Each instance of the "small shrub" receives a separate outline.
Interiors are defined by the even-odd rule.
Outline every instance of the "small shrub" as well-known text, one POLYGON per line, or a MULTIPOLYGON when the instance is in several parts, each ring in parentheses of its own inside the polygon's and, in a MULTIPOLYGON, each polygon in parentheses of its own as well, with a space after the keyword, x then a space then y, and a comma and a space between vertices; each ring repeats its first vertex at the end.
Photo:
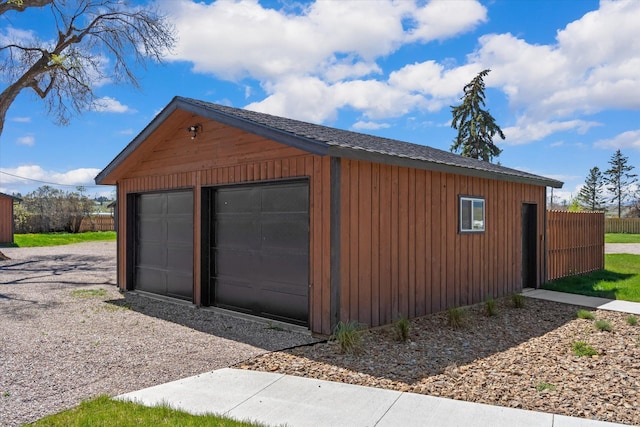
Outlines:
POLYGON ((361 326, 358 322, 352 321, 346 323, 341 321, 335 326, 335 329, 331 339, 337 342, 341 353, 357 354, 360 353, 362 349, 362 339, 363 331, 361 326))
POLYGON ((574 342, 572 346, 573 347, 573 351, 575 355, 580 357, 585 356, 592 356, 597 355, 597 351, 591 347, 588 343, 581 341, 577 341, 579 342, 574 342))
POLYGON ((536 385, 536 390, 540 392, 543 391, 548 390, 552 391, 556 390, 556 386, 552 384, 545 382, 541 382, 536 385))
POLYGON ((631 315, 626 318, 626 320, 628 325, 632 326, 636 326, 638 322, 638 319, 634 316, 631 315))
POLYGON ((394 327, 397 339, 402 342, 406 342, 408 340, 410 331, 411 325, 409 321, 406 317, 402 317, 394 323, 394 327))
POLYGON ((595 322, 595 326, 598 330, 603 331, 610 332, 614 329, 613 328, 609 321, 603 320, 598 320, 595 322))
POLYGON ((591 311, 583 309, 579 309, 577 313, 577 317, 581 319, 594 320, 595 318, 594 314, 591 311))
POLYGON ((497 305, 496 300, 495 300, 491 297, 489 297, 485 302, 484 307, 485 315, 490 317, 498 315, 497 314, 497 305))
POLYGON ((467 313, 463 308, 459 307, 452 307, 448 309, 447 324, 451 327, 455 329, 462 328, 465 324, 465 320, 467 313))
POLYGON ((525 306, 525 297, 521 294, 515 293, 511 295, 511 299, 512 303, 515 308, 524 308, 525 306))

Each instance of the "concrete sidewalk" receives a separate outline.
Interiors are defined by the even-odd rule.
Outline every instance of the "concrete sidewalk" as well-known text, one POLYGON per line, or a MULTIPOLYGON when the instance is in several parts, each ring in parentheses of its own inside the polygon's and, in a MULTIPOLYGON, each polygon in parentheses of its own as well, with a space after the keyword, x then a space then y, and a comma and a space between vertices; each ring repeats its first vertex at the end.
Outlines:
POLYGON ((528 288, 521 293, 527 297, 552 301, 569 304, 605 310, 621 312, 638 315, 640 315, 640 303, 609 299, 552 291, 541 289, 534 289, 528 288))
POLYGON ((479 427, 519 426, 544 427, 600 427, 621 425, 565 416, 454 400, 429 396, 298 377, 281 374, 226 368, 119 396, 123 400, 130 400, 149 406, 164 404, 193 414, 214 413, 240 420, 249 420, 272 426, 285 425, 291 427, 304 426, 317 427, 330 426, 363 427, 367 426, 388 427, 400 426, 479 427))
MULTIPOLYGON (((334 426, 363 427, 368 426, 387 427, 400 426, 404 427, 423 426, 454 427, 502 427, 528 426, 535 427, 602 427, 623 425, 559 415, 469 402, 429 396, 292 376, 281 374, 225 368, 119 396, 116 398, 135 401, 150 406, 163 404, 195 414, 212 413, 224 415, 235 419, 255 421, 270 426, 311 426, 315 427, 334 426)), ((640 303, 611 300, 537 289, 523 291, 524 296, 588 307, 640 315, 640 303)))

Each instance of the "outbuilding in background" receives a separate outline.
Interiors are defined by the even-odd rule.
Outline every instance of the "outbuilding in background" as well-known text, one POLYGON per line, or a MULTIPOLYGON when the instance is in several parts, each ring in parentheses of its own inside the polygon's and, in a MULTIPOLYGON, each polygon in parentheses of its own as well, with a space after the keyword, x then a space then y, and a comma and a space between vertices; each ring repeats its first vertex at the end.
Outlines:
POLYGON ((0 243, 14 243, 14 232, 15 228, 14 217, 14 203, 21 201, 16 197, 2 193, 0 193, 0 243))

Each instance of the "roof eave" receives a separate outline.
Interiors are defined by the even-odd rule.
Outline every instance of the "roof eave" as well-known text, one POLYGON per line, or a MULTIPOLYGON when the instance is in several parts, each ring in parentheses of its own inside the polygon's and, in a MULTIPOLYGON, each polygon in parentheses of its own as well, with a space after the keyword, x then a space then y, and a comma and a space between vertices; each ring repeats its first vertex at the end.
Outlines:
POLYGON ((109 175, 134 151, 175 111, 179 109, 230 126, 294 147, 313 154, 326 155, 328 150, 328 145, 324 143, 269 127, 264 125, 231 115, 181 97, 176 96, 150 123, 147 127, 126 146, 95 178, 96 185, 111 185, 116 184, 115 180, 109 180, 109 175))
POLYGON ((503 181, 557 188, 562 188, 563 182, 540 176, 524 176, 471 168, 443 163, 373 152, 364 150, 336 146, 332 146, 329 150, 328 154, 332 156, 385 164, 454 174, 503 181))

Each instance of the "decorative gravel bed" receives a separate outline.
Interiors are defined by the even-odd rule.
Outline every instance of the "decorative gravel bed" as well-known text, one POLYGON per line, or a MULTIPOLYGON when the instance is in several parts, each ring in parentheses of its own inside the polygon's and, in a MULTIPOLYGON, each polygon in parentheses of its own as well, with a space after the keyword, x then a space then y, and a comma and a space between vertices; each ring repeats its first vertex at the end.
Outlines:
POLYGON ((2 248, 3 252, 12 259, 0 262, 0 426, 17 426, 77 405, 81 401, 101 394, 116 395, 225 367, 267 352, 316 341, 308 335, 280 330, 267 325, 194 308, 189 304, 174 304, 131 294, 125 297, 115 289, 115 242, 97 242, 46 248, 2 248))
POLYGON ((358 355, 340 354, 336 342, 329 342, 266 354, 238 364, 238 368, 267 371, 484 403, 621 423, 640 425, 640 325, 629 325, 626 314, 599 310, 593 312, 597 320, 607 320, 613 328, 611 332, 597 330, 594 320, 578 319, 575 314, 580 307, 526 298, 525 308, 514 308, 509 300, 497 300, 498 316, 486 317, 483 304, 469 307, 465 327, 457 330, 447 326, 447 313, 439 313, 412 320, 409 341, 398 342, 393 327, 378 328, 364 333, 362 352, 358 355), (598 352, 592 357, 574 355, 572 345, 578 341, 585 341, 598 352))

